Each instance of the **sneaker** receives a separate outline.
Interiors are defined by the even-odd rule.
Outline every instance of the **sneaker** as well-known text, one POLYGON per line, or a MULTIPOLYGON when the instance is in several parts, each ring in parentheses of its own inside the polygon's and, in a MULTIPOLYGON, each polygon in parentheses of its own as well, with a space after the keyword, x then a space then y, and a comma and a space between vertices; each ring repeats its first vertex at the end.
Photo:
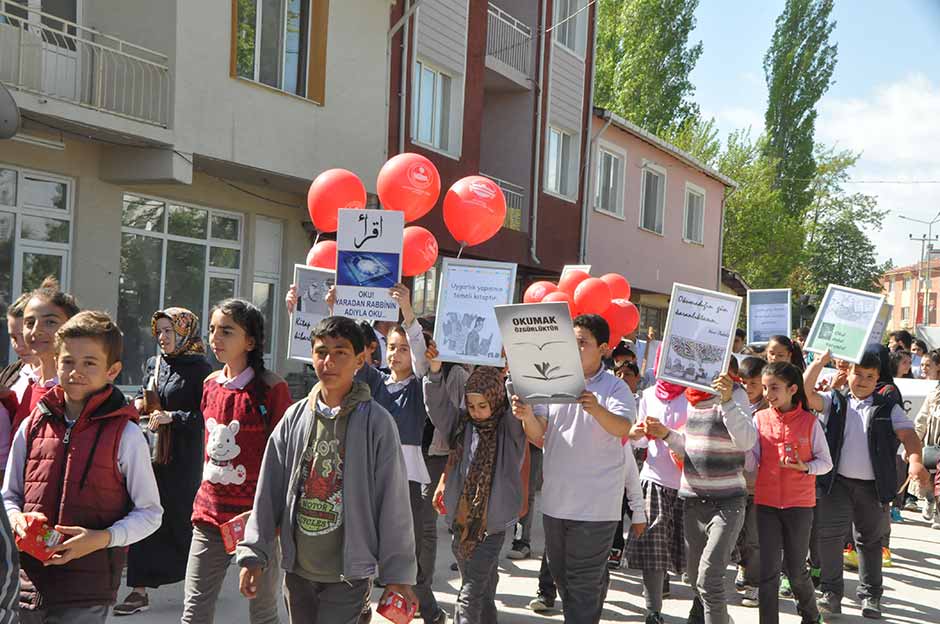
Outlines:
POLYGON ((450 567, 450 570, 454 572, 460 571, 457 563, 455 562, 453 562, 450 567))
POLYGON ((536 613, 543 613, 552 610, 555 604, 555 599, 538 594, 536 598, 531 601, 528 606, 530 610, 536 613))
POLYGON ((862 607, 861 611, 864 618, 873 619, 881 619, 881 614, 880 599, 876 598, 864 598, 862 601, 862 607))
POLYGON ((882 549, 882 564, 883 568, 891 568, 893 564, 892 559, 890 548, 884 547, 882 549))
POLYGON ((133 590, 124 600, 123 602, 113 607, 112 612, 114 616, 126 616, 131 615, 149 610, 149 598, 146 593, 142 594, 133 590))
POLYGON ((758 588, 748 587, 743 591, 743 596, 741 602, 742 605, 746 607, 759 607, 758 588))
POLYGON ((938 513, 934 518, 930 528, 940 530, 940 513, 938 513))
POLYGON ((511 549, 507 554, 508 559, 513 560, 521 560, 529 558, 531 551, 530 546, 528 543, 521 540, 514 540, 511 549))
POLYGON ((683 572, 681 576, 681 579, 683 583, 687 585, 691 585, 690 580, 690 578, 687 572, 683 572))
POLYGON ((737 569, 737 574, 735 580, 735 586, 738 591, 744 591, 748 586, 745 577, 745 572, 744 567, 739 565, 737 569))
POLYGON ((858 554, 853 545, 848 545, 844 551, 843 561, 845 569, 853 570, 858 569, 858 554))
POLYGON ((667 598, 671 596, 671 592, 670 581, 668 573, 667 572, 664 576, 662 588, 662 597, 667 598))
POLYGON ((819 589, 821 582, 821 568, 815 567, 811 567, 810 572, 811 580, 815 589, 819 589))
POLYGON ((934 519, 935 501, 924 501, 924 506, 922 512, 922 516, 925 521, 930 522, 934 519))
POLYGON ((780 579, 779 592, 779 596, 785 598, 792 598, 793 595, 789 580, 784 574, 780 579))
POLYGON ((660 612, 648 612, 645 620, 645 624, 664 624, 664 620, 660 612))
POLYGON ((824 592, 822 596, 817 599, 817 606, 822 614, 833 615, 841 614, 841 597, 832 592, 824 592))
POLYGON ((902 516, 899 509, 895 507, 891 507, 890 514, 890 518, 892 522, 903 522, 904 520, 902 516))
POLYGON ((608 559, 607 564, 608 569, 617 569, 620 567, 622 559, 622 549, 611 549, 608 559))
POLYGON ((921 510, 919 506, 916 498, 911 497, 906 500, 904 507, 904 510, 916 512, 921 510))

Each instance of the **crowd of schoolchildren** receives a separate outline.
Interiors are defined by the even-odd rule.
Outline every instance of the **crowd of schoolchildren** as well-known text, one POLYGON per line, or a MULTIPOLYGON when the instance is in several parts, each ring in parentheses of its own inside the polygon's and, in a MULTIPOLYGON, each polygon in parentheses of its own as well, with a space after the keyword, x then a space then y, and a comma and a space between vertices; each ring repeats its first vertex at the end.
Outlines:
POLYGON ((218 302, 208 320, 208 344, 222 369, 212 372, 197 316, 181 307, 159 310, 151 319, 160 354, 147 363, 146 380, 137 396, 125 396, 114 384, 121 372, 122 332, 106 313, 81 309, 51 278, 7 309, 9 332, 18 361, 0 372, 0 457, 5 513, 0 515, 0 623, 87 624, 148 609, 147 589, 184 581, 181 623, 210 623, 233 558, 250 623, 276 622, 282 598, 292 622, 351 624, 370 621, 373 586, 401 596, 429 624, 449 621, 433 592, 438 515, 445 516, 460 582, 452 619, 461 624, 494 624, 500 554, 510 540, 509 558, 529 558, 537 490, 546 540, 533 611, 546 612, 560 599, 565 623, 601 622, 611 568, 641 570, 647 624, 661 623, 672 579, 682 578, 692 587, 691 624, 729 623, 726 572, 736 562, 742 605, 757 607, 760 623, 778 622, 781 596, 792 597, 804 624, 842 611, 844 564, 853 556, 859 568, 858 597, 864 617, 881 617, 882 567, 890 533, 889 507, 901 494, 924 495, 924 515, 940 527, 929 476, 940 458, 940 383, 912 422, 905 413, 894 377, 940 378, 940 351, 928 352, 905 332, 892 333, 889 347, 873 344, 855 365, 818 354, 806 365, 801 347, 806 331, 749 347, 738 334, 728 369, 707 391, 653 378, 646 357, 638 362, 631 342, 611 345, 608 325, 600 315, 578 315, 573 324, 587 388, 574 404, 530 405, 515 395, 509 370, 442 363, 432 339, 433 319, 416 319, 405 285, 392 288, 403 322, 364 324, 332 315, 311 330, 311 361, 315 383, 308 395, 293 403, 286 382, 264 367, 265 320, 258 308, 240 298, 218 302), (229 536, 233 526, 245 526, 236 546, 229 536), (129 592, 118 601, 125 565, 129 592))

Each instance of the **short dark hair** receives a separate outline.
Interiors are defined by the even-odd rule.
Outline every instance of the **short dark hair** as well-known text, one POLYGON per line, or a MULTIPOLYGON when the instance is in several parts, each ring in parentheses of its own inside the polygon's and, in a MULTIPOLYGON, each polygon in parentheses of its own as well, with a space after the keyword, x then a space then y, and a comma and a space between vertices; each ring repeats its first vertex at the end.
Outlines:
POLYGON ((767 365, 767 361, 759 357, 749 356, 744 358, 740 366, 740 371, 741 377, 749 379, 761 376, 764 369, 767 365))
POLYGON ((60 351, 66 340, 77 338, 91 338, 98 342, 103 348, 107 357, 108 367, 120 361, 123 348, 123 335, 120 329, 107 313, 102 311, 84 311, 75 315, 58 328, 54 337, 54 342, 57 353, 60 351))
POLYGON ((739 363, 736 357, 732 356, 729 361, 728 370, 729 374, 737 376, 739 375, 739 363))
POLYGON ((904 347, 904 349, 909 351, 911 349, 913 342, 913 336, 909 331, 905 330, 897 330, 893 332, 888 336, 894 338, 896 342, 901 343, 904 347))
POLYGON ((25 309, 26 306, 31 297, 31 293, 22 293, 8 308, 6 313, 8 317, 15 319, 19 319, 23 318, 25 309))
POLYGON ((374 343, 378 344, 378 339, 372 326, 368 321, 362 321, 357 324, 363 336, 364 346, 368 346, 374 343))
POLYGON ((356 321, 346 317, 338 316, 331 316, 325 318, 316 326, 311 334, 311 344, 314 344, 316 340, 326 337, 345 339, 351 343, 354 353, 357 354, 364 352, 365 343, 365 339, 362 331, 356 321))
POLYGON ((608 343, 610 339, 610 331, 608 323, 602 316, 595 314, 583 314, 576 317, 573 322, 573 326, 582 328, 587 330, 593 335, 596 340, 598 345, 608 343))
POLYGON ((797 335, 804 340, 808 338, 811 329, 807 326, 802 326, 795 331, 797 335))
POLYGON ((914 342, 925 354, 928 350, 928 347, 925 341, 921 339, 915 339, 914 342))
POLYGON ((634 352, 626 343, 620 342, 613 350, 611 356, 613 358, 624 356, 631 356, 636 357, 634 352))
POLYGON ((866 351, 861 358, 859 362, 854 365, 854 367, 875 370, 880 372, 882 367, 881 359, 876 351, 866 351))
MULTIPOLYGON (((79 313, 80 307, 75 297, 69 293, 62 291, 58 279, 53 276, 47 276, 42 282, 39 287, 33 290, 29 295, 29 300, 35 298, 46 301, 59 308, 68 319, 79 313)), ((24 303, 24 313, 26 305, 24 303)))
POLYGON ((746 332, 744 329, 738 328, 735 331, 735 337, 744 340, 746 340, 747 336, 746 332))
POLYGON ((639 371, 639 367, 633 362, 625 362, 622 367, 632 372, 634 375, 639 376, 640 372, 639 371))

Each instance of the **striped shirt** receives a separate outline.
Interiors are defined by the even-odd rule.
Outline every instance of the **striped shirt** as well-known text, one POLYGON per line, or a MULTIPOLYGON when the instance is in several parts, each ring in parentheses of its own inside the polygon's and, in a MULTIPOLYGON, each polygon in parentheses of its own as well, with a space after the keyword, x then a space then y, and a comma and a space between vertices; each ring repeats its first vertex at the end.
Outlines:
POLYGON ((0 513, 0 624, 14 624, 18 622, 19 584, 19 566, 18 553, 14 542, 13 533, 5 511, 0 513))

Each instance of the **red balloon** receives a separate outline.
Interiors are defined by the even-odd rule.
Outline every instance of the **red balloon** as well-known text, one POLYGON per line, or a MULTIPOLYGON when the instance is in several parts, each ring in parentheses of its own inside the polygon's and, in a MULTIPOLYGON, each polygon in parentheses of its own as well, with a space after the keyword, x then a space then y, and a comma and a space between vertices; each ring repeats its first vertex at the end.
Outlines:
POLYGON ((537 281, 532 284, 526 289, 523 300, 524 303, 537 303, 543 301, 546 296, 552 293, 557 292, 558 288, 555 284, 547 281, 537 281))
POLYGON ((330 169, 317 176, 312 183, 308 191, 307 198, 308 212, 316 228, 322 232, 336 232, 338 225, 338 210, 342 208, 354 208, 361 209, 365 207, 367 199, 366 190, 360 179, 352 172, 342 169, 330 169))
POLYGON ((585 280, 590 278, 589 274, 581 270, 573 270, 566 273, 559 281, 558 287, 559 291, 565 292, 573 299, 575 291, 578 285, 585 280))
POLYGON ((306 262, 308 266, 336 271, 337 258, 337 242, 330 240, 324 240, 319 242, 310 249, 307 255, 306 262))
POLYGON ((506 216, 506 202, 502 191, 496 183, 489 179, 481 176, 469 176, 456 181, 444 197, 443 212, 445 225, 456 241, 463 246, 472 246, 477 245, 495 236, 502 227, 506 216))
POLYGON ((624 306, 611 302, 611 304, 602 315, 608 323, 610 330, 610 336, 609 345, 614 346, 619 343, 622 338, 630 332, 627 330, 630 320, 630 314, 624 306))
POLYGON ((429 212, 435 205, 440 195, 441 183, 439 174, 433 163, 424 156, 413 153, 402 153, 388 160, 379 172, 377 180, 377 194, 384 209, 403 211, 405 222, 411 222, 420 218, 429 212))
POLYGON ((622 335, 627 335, 635 331, 639 325, 640 319, 640 314, 638 308, 630 301, 623 299, 612 299, 611 304, 623 308, 626 314, 625 319, 626 324, 622 335))
POLYGON ((403 237, 402 272, 404 276, 412 277, 424 273, 434 265, 438 257, 439 249, 436 239, 432 233, 420 226, 411 226, 404 228, 403 237))
POLYGON ((541 303, 562 302, 567 302, 570 315, 574 318, 576 315, 574 306, 570 296, 566 293, 561 291, 556 291, 546 295, 542 300, 541 303))
POLYGON ((602 314, 611 305, 611 296, 610 289, 606 283, 598 278, 591 277, 580 282, 575 290, 573 299, 577 309, 580 314, 602 314))
POLYGON ((631 288, 629 282, 622 275, 614 273, 610 273, 602 276, 600 279, 606 283, 610 289, 612 299, 629 299, 631 292, 631 288))

